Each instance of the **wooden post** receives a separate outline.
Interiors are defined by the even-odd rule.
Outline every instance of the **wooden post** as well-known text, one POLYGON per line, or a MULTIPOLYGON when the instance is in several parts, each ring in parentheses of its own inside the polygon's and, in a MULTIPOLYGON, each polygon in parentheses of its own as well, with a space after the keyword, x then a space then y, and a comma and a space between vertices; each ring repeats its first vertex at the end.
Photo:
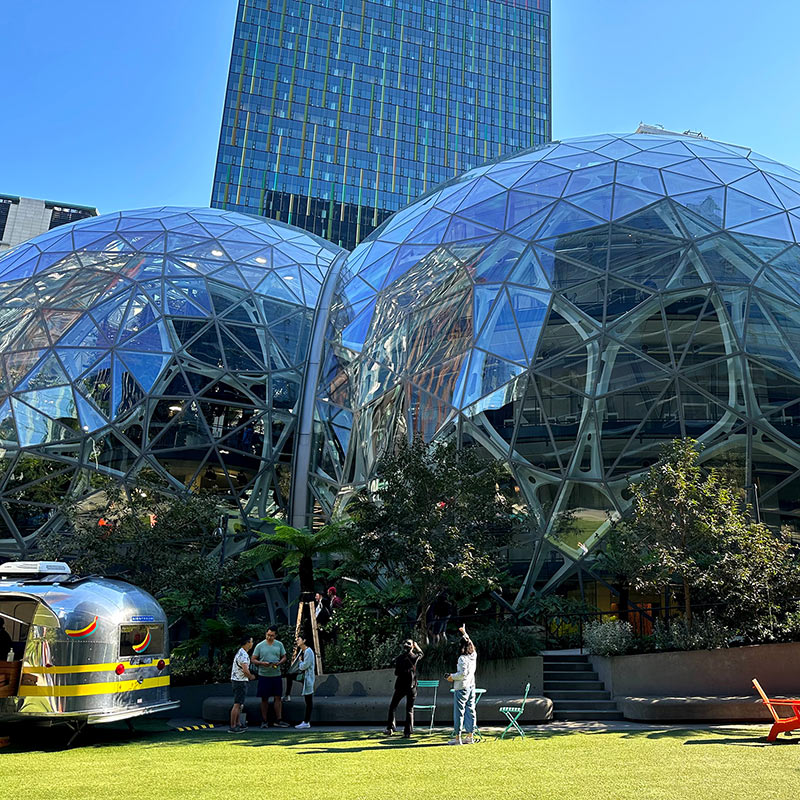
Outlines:
POLYGON ((318 675, 322 674, 322 655, 319 640, 318 629, 315 611, 315 607, 312 600, 308 604, 311 622, 312 633, 314 646, 316 657, 315 661, 316 667, 316 674, 318 675))
MULTIPOLYGON (((312 635, 312 640, 315 654, 316 672, 317 675, 322 674, 322 659, 314 601, 298 602, 298 609, 295 632, 295 640, 302 632, 302 626, 304 607, 307 607, 312 635)), ((290 663, 293 663, 297 653, 297 646, 295 645, 290 663)))

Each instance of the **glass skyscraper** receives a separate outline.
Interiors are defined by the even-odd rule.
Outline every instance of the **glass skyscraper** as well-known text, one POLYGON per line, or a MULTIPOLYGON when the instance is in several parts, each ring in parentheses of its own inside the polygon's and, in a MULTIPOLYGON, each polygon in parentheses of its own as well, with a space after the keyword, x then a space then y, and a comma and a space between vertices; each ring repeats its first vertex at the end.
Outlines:
POLYGON ((457 0, 239 0, 212 199, 214 207, 262 215, 298 226, 351 249, 390 214, 443 181, 500 156, 550 140, 550 0, 480 0, 467 9, 457 0))

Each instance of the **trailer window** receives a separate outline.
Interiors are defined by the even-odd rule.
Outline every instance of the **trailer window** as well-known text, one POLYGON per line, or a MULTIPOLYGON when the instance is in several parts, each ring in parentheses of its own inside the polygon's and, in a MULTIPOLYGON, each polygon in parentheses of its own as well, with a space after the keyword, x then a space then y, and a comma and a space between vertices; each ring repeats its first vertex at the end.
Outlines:
POLYGON ((30 626, 37 608, 38 602, 27 598, 20 598, 9 595, 0 596, 0 619, 6 632, 10 638, 10 646, 5 646, 0 654, 0 660, 7 660, 9 649, 13 651, 15 660, 20 660, 23 656, 30 626))
POLYGON ((140 625, 123 625, 120 629, 120 658, 127 658, 139 656, 154 656, 163 655, 164 649, 164 626, 160 624, 142 624, 140 625))

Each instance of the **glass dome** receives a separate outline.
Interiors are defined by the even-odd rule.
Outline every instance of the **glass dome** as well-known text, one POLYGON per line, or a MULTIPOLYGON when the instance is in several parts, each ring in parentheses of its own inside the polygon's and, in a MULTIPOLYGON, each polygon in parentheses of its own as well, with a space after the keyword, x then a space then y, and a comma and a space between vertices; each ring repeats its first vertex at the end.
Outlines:
POLYGON ((261 515, 287 504, 296 420, 314 315, 325 275, 340 249, 305 232, 280 223, 219 210, 166 207, 109 214, 60 227, 3 254, 0 260, 0 436, 3 452, 0 464, 0 537, 16 548, 43 526, 54 523, 53 506, 67 495, 79 497, 91 490, 89 477, 93 471, 129 480, 144 469, 176 488, 208 488, 226 496, 243 515, 261 515))
POLYGON ((637 134, 596 136, 555 143, 489 164, 443 185, 390 218, 349 256, 338 279, 331 309, 325 365, 318 395, 329 429, 339 419, 339 439, 350 443, 348 457, 329 450, 316 479, 358 484, 372 476, 376 460, 393 436, 456 437, 506 461, 520 498, 539 517, 545 544, 517 557, 532 558, 525 588, 551 586, 567 577, 628 504, 627 486, 656 459, 660 443, 684 435, 704 442, 703 460, 733 469, 764 521, 798 527, 800 478, 800 247, 800 172, 740 147, 689 136, 637 134))

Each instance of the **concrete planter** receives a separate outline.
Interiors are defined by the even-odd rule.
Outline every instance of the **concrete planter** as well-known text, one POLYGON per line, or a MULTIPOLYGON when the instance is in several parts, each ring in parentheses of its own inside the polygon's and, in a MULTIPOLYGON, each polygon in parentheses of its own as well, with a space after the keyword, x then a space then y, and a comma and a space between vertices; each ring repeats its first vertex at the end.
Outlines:
MULTIPOLYGON (((312 722, 332 724, 385 724, 388 707, 394 688, 395 677, 392 669, 323 674, 317 678, 312 722)), ((508 661, 479 662, 478 685, 487 690, 478 707, 478 719, 484 723, 498 723, 506 720, 499 712, 500 706, 522 701, 526 682, 531 685, 522 722, 530 724, 548 720, 552 715, 552 702, 542 696, 543 682, 543 659, 537 656, 508 661)), ((222 722, 228 718, 231 704, 231 689, 226 683, 206 687, 207 694, 202 704, 202 717, 208 720, 222 722)), ((442 726, 452 725, 452 698, 449 685, 442 674, 438 694, 435 724, 442 726)), ((255 685, 248 687, 246 710, 251 725, 259 720, 258 699, 255 695, 255 685)), ((285 717, 291 721, 303 711, 303 703, 296 687, 294 697, 285 707, 285 717)), ((203 687, 182 687, 193 712, 200 695, 196 690, 203 687)), ((416 724, 421 728, 430 723, 429 711, 419 711, 416 724)), ((430 703, 429 690, 420 690, 419 703, 430 703)), ((400 714, 405 709, 401 703, 400 714)))
MULTIPOLYGON (((526 683, 531 682, 530 696, 540 696, 543 690, 543 660, 540 655, 507 661, 478 661, 477 683, 481 687, 487 689, 487 695, 505 695, 510 696, 523 693, 526 683)), ((324 674, 316 679, 315 697, 338 697, 391 696, 394 690, 395 676, 392 669, 373 670, 324 674)), ((442 673, 440 688, 449 691, 449 687, 442 673)))
POLYGON ((783 643, 714 650, 657 653, 610 657, 590 656, 594 668, 627 719, 655 721, 700 721, 719 722, 772 720, 769 713, 759 700, 751 682, 755 676, 769 696, 800 696, 800 643, 783 643))

